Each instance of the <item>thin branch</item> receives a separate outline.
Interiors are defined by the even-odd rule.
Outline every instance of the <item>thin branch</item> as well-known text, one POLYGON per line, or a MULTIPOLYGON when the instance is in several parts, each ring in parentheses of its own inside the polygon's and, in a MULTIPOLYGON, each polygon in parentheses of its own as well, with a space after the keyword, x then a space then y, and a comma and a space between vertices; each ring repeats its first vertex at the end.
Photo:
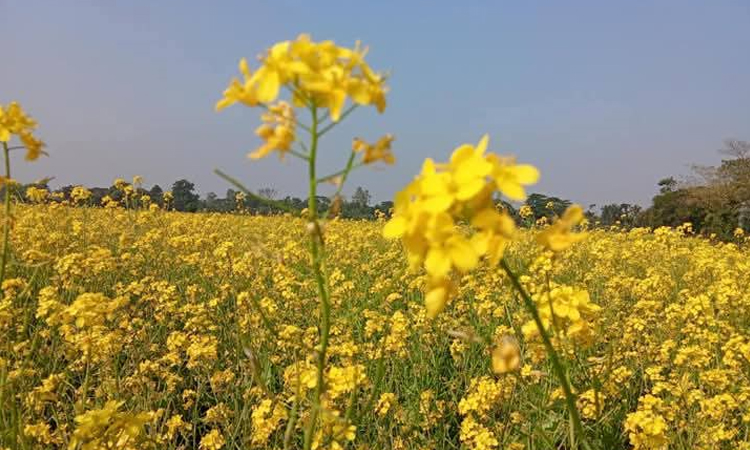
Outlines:
POLYGON ((295 124, 309 133, 313 132, 312 131, 310 127, 298 121, 295 121, 295 124))
POLYGON ((330 110, 326 109, 319 120, 320 124, 321 124, 330 118, 330 110))
POLYGON ((341 176, 350 171, 358 168, 364 166, 364 164, 362 163, 358 163, 356 164, 352 164, 351 168, 341 170, 329 175, 323 177, 318 179, 317 182, 318 183, 326 182, 331 180, 337 177, 341 176))
POLYGON ((309 161, 309 156, 303 153, 297 151, 293 149, 289 149, 288 152, 294 156, 295 156, 306 161, 309 161))
POLYGON ((339 123, 341 122, 359 106, 358 104, 353 104, 343 112, 338 121, 333 122, 329 124, 319 131, 318 135, 319 137, 324 135, 333 128, 339 123))
MULTIPOLYGON (((338 185, 335 194, 331 197, 334 203, 333 202, 326 213, 330 218, 331 213, 335 210, 334 205, 338 198, 340 201, 341 192, 349 174, 353 168, 353 162, 356 155, 356 151, 352 151, 346 165, 345 169, 342 171, 341 180, 338 181, 338 185)), ((316 183, 320 183, 317 180, 316 183)))

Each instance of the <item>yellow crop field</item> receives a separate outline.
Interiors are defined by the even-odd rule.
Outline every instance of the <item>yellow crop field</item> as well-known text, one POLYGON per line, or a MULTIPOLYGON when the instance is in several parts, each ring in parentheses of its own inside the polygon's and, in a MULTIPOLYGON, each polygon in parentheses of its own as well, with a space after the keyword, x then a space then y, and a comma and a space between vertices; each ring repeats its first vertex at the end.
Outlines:
MULTIPOLYGON (((297 426, 301 428, 309 411, 308 398, 315 385, 318 301, 309 268, 303 220, 287 217, 261 217, 79 208, 54 205, 18 208, 13 241, 20 269, 4 282, 0 316, 3 337, 0 370, 3 431, 16 430, 25 448, 50 448, 82 443, 84 447, 177 448, 282 448, 292 415, 298 413, 297 426)), ((588 439, 605 447, 670 448, 746 448, 749 428, 750 303, 748 250, 665 230, 597 231, 555 259, 524 236, 507 250, 510 263, 525 274, 521 281, 532 292, 553 289, 560 328, 560 349, 567 364, 588 439), (575 293, 586 290, 597 309, 586 312, 587 330, 567 335, 579 300, 575 293)), ((539 340, 523 331, 530 318, 508 280, 498 269, 485 268, 462 277, 458 294, 435 321, 428 320, 421 297, 424 276, 409 274, 400 246, 381 237, 382 222, 330 221, 325 232, 333 318, 319 448, 415 448, 550 448, 566 440, 568 426, 563 398, 539 340), (517 370, 493 376, 490 345, 498 339, 516 339, 521 353, 517 370)))

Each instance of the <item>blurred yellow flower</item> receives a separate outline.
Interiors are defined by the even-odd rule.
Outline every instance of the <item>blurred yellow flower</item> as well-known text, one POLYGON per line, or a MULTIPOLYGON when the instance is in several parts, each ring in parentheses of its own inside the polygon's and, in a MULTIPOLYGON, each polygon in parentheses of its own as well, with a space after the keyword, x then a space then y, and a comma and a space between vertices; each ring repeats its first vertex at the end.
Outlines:
POLYGON ((13 135, 17 135, 26 150, 25 159, 31 161, 37 159, 43 152, 44 143, 33 136, 32 132, 36 129, 37 125, 36 121, 26 114, 17 102, 12 102, 5 108, 0 104, 0 141, 7 144, 13 135))
POLYGON ((520 348, 516 339, 508 334, 500 338, 492 351, 492 368, 494 373, 501 374, 517 370, 520 366, 521 359, 520 352, 520 348))
POLYGON ((374 144, 370 144, 358 138, 353 139, 352 149, 358 153, 364 153, 362 159, 362 163, 366 164, 370 164, 381 160, 387 164, 391 165, 395 163, 395 159, 391 150, 391 145, 394 139, 392 135, 389 134, 382 137, 374 144))
POLYGON ((267 156, 270 152, 275 150, 279 152, 279 158, 283 159, 285 153, 289 151, 295 140, 295 134, 296 120, 293 108, 286 102, 280 102, 276 104, 269 106, 268 111, 262 115, 263 124, 256 129, 256 134, 265 141, 258 149, 248 155, 252 159, 259 159, 267 156))
POLYGON ((537 234, 537 241, 546 248, 555 252, 559 252, 565 250, 575 243, 580 241, 586 237, 586 233, 582 232, 576 233, 572 230, 584 220, 583 209, 578 205, 570 205, 560 218, 551 225, 537 234))

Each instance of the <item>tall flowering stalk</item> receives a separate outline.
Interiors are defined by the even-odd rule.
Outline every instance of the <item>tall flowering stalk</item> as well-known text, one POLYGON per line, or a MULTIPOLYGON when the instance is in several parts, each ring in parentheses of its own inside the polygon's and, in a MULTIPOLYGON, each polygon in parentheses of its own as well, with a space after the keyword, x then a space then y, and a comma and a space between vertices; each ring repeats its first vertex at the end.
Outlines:
POLYGON ((37 126, 36 121, 26 114, 18 102, 12 102, 6 107, 0 106, 0 141, 3 147, 4 167, 4 176, 0 177, 0 186, 4 186, 4 206, 2 248, 2 254, 0 258, 0 283, 5 279, 6 269, 9 256, 9 248, 11 221, 11 197, 10 190, 14 183, 11 177, 11 166, 10 161, 11 151, 19 149, 26 149, 25 160, 30 161, 36 160, 43 152, 44 143, 36 138, 33 133, 37 126), (20 141, 20 145, 10 146, 14 135, 20 141))
MULTIPOLYGON (((448 163, 436 163, 430 158, 424 162, 421 173, 395 197, 394 217, 384 226, 384 237, 401 240, 406 250, 410 266, 413 270, 424 269, 427 274, 425 301, 427 316, 433 319, 443 311, 456 290, 456 275, 469 272, 478 266, 483 257, 492 265, 500 264, 533 320, 531 326, 536 327, 565 396, 571 424, 571 444, 575 447, 577 442, 588 448, 574 394, 565 367, 554 346, 549 334, 550 321, 540 314, 536 304, 504 257, 505 249, 516 234, 515 223, 506 211, 496 208, 494 197, 498 192, 510 200, 525 200, 524 186, 536 183, 539 177, 538 169, 530 165, 516 163, 515 159, 487 152, 489 138, 485 134, 477 145, 466 144, 456 147, 448 163)), ((583 218, 581 207, 574 205, 554 224, 546 228, 537 235, 538 244, 555 253, 564 250, 583 237, 580 233, 574 233, 573 229, 583 218)), ((500 345, 493 356, 493 365, 500 374, 507 371, 506 364, 497 364, 503 360, 500 345)))
MULTIPOLYGON (((325 377, 331 318, 331 299, 325 265, 326 260, 323 217, 328 211, 319 211, 318 188, 321 183, 332 182, 338 185, 337 196, 351 171, 361 166, 382 161, 391 165, 394 159, 390 149, 392 138, 389 134, 372 145, 356 138, 343 170, 321 177, 318 173, 318 160, 321 138, 359 106, 374 106, 381 114, 386 108, 386 92, 385 77, 373 71, 365 61, 367 50, 357 45, 352 49, 338 46, 332 41, 313 42, 309 36, 301 35, 296 40, 277 43, 259 58, 259 67, 254 72, 245 58, 240 61, 239 70, 243 79, 234 78, 215 108, 219 110, 236 103, 263 108, 262 123, 255 131, 264 143, 247 155, 252 159, 263 158, 276 151, 282 160, 287 154, 307 162, 308 169, 308 206, 304 215, 308 222, 310 262, 320 304, 315 388, 304 434, 304 449, 310 449, 319 438, 318 420, 322 413, 322 398, 326 388, 325 377), (299 120, 299 110, 309 113, 310 121, 307 125, 299 120), (289 98, 288 102, 278 98, 286 92, 289 98)), ((218 171, 216 172, 246 193, 276 206, 282 205, 255 195, 234 179, 218 171)), ((292 418, 287 430, 293 430, 292 418)), ((296 406, 301 399, 295 399, 296 406)))

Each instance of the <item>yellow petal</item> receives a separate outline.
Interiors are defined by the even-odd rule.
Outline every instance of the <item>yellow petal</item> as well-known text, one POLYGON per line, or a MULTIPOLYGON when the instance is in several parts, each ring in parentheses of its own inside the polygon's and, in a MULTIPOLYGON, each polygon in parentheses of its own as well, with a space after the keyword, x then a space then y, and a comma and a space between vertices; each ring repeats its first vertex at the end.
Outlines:
POLYGON ((472 235, 470 242, 474 250, 478 255, 482 255, 486 253, 489 247, 490 239, 492 234, 484 232, 480 232, 472 235))
POLYGON ((421 180, 420 185, 423 195, 430 196, 447 195, 448 191, 448 185, 450 178, 447 174, 443 173, 426 176, 421 180))
POLYGON ((454 150, 450 160, 451 164, 459 164, 464 161, 470 158, 474 154, 474 149, 471 145, 467 144, 463 144, 454 150))
POLYGON ((470 242, 462 237, 457 237, 450 240, 448 244, 448 252, 452 263, 462 272, 466 272, 476 267, 478 263, 478 256, 470 242))
POLYGON ((240 71, 246 79, 250 78, 251 76, 249 65, 246 58, 243 57, 240 61, 239 64, 239 69, 240 71))
POLYGON ((404 217, 398 216, 393 218, 387 222, 383 229, 383 237, 390 239, 398 238, 404 235, 407 227, 407 221, 404 217))
POLYGON ((492 236, 487 254, 490 266, 494 266, 497 265, 502 257, 507 246, 510 240, 498 235, 492 236))
POLYGON ((219 112, 220 111, 229 106, 230 106, 235 103, 235 100, 225 97, 216 102, 215 111, 219 112))
POLYGON ((484 153, 486 150, 488 146, 489 140, 489 136, 488 134, 484 134, 477 145, 476 148, 475 152, 480 155, 484 153))
POLYGON ((442 196, 437 196, 427 199, 421 203, 423 210, 428 212, 434 214, 440 213, 448 210, 451 206, 453 202, 453 197, 448 195, 440 195, 442 196))
POLYGON ((539 180, 540 174, 537 168, 531 165, 525 164, 514 166, 514 170, 515 177, 517 182, 524 185, 534 184, 539 180))
POLYGON ((481 210, 474 215, 471 222, 474 227, 482 229, 493 229, 497 227, 500 223, 501 215, 498 211, 491 207, 488 207, 481 210))
POLYGON ((528 339, 536 336, 540 333, 534 321, 529 321, 524 324, 521 328, 524 337, 528 339))
POLYGON ((502 180, 498 179, 496 183, 498 188, 504 196, 512 200, 521 201, 526 199, 526 194, 524 188, 519 184, 515 182, 507 180, 502 180))
POLYGON ((429 275, 435 278, 445 278, 448 274, 451 268, 451 260, 447 252, 441 247, 433 247, 428 250, 426 259, 425 260, 425 269, 429 275))
POLYGON ((365 105, 370 103, 371 99, 368 87, 362 82, 357 80, 351 80, 348 86, 348 93, 354 102, 361 105, 365 105))
POLYGON ((285 65, 285 69, 290 73, 298 75, 305 75, 309 73, 310 69, 306 63, 299 61, 292 61, 285 65))
POLYGON ((273 102, 279 94, 280 84, 279 74, 275 71, 267 70, 263 72, 263 76, 259 77, 258 82, 258 87, 257 96, 259 101, 265 103, 273 102))
POLYGON ((441 286, 429 290, 425 297, 425 304, 428 318, 433 319, 445 309, 448 297, 448 292, 447 287, 441 286))
POLYGON ((277 59, 282 57, 287 54, 289 49, 290 43, 289 41, 283 41, 276 44, 271 48, 270 55, 272 58, 277 59))
POLYGON ((514 219, 504 212, 500 216, 500 223, 499 230, 502 235, 507 238, 511 238, 515 233, 516 229, 516 225, 514 219))
POLYGON ((456 194, 456 199, 464 201, 472 198, 482 191, 485 185, 485 181, 482 179, 476 179, 469 182, 461 184, 456 194))
POLYGON ((449 235, 455 227, 455 223, 453 217, 448 212, 441 212, 430 217, 428 224, 426 225, 429 229, 425 231, 425 236, 431 236, 434 232, 434 236, 433 240, 445 240, 444 236, 449 235))
POLYGON ((257 150, 248 154, 249 159, 259 159, 263 158, 269 154, 273 149, 271 145, 266 144, 261 146, 257 149, 257 150))
POLYGON ((434 161, 430 158, 426 158, 424 162, 423 163, 421 172, 423 176, 427 176, 435 173, 436 169, 434 161))
POLYGON ((346 99, 346 95, 344 91, 336 90, 331 92, 329 102, 330 115, 333 122, 337 122, 340 118, 346 99))

